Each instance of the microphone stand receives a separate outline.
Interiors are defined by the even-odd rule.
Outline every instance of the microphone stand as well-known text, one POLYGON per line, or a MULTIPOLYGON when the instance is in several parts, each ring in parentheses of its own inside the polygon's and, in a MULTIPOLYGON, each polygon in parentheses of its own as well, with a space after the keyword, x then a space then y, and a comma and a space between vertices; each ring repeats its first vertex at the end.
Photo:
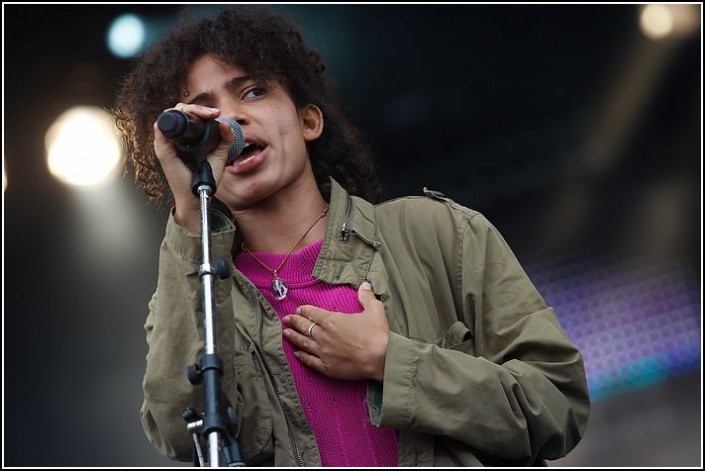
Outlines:
POLYGON ((227 466, 244 466, 238 444, 230 432, 235 429, 236 417, 234 408, 228 404, 227 414, 223 414, 224 407, 220 404, 221 392, 222 363, 217 353, 215 342, 216 322, 214 296, 214 277, 216 273, 222 280, 230 276, 229 263, 210 263, 210 201, 216 187, 212 169, 205 157, 214 150, 219 141, 217 123, 205 129, 202 141, 195 145, 175 142, 178 153, 183 157, 195 158, 197 170, 194 174, 192 188, 195 195, 199 197, 200 203, 202 254, 202 262, 199 268, 202 290, 204 338, 204 354, 199 363, 189 366, 187 370, 188 380, 195 385, 203 382, 204 394, 204 412, 201 417, 192 407, 184 409, 182 416, 187 423, 187 430, 191 433, 194 444, 194 465, 201 466, 219 467, 223 463, 227 466), (208 439, 208 462, 205 461, 198 436, 199 432, 208 439))

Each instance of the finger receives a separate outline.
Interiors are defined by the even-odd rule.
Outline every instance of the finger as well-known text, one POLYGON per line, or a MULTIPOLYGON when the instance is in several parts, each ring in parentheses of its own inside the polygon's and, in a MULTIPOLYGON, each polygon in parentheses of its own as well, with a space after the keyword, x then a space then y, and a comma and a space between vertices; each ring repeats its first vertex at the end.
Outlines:
POLYGON ((314 321, 310 320, 306 317, 296 314, 284 316, 283 321, 290 328, 295 330, 299 334, 307 336, 308 330, 314 321))
POLYGON ((285 339, 291 343, 296 349, 318 356, 320 353, 320 346, 315 339, 307 336, 298 332, 293 329, 285 329, 283 332, 285 339))
POLYGON ((297 358, 300 361, 306 366, 323 374, 327 374, 327 367, 319 357, 306 352, 301 350, 299 350, 294 352, 294 354, 297 358))
MULTIPOLYGON (((303 317, 320 325, 326 318, 329 314, 329 311, 313 306, 309 305, 301 305, 296 310, 296 315, 303 317)), ((308 325, 305 326, 308 327, 308 325)))
POLYGON ((374 294, 372 286, 368 281, 363 281, 358 289, 358 299, 365 310, 368 307, 370 303, 377 300, 374 294))
POLYGON ((228 122, 223 121, 218 123, 219 133, 221 138, 220 143, 215 152, 223 153, 226 158, 235 138, 235 134, 232 129, 232 128, 228 122))
POLYGON ((227 122, 218 122, 218 132, 220 136, 219 144, 207 158, 207 160, 211 166, 212 172, 217 185, 220 183, 232 145, 235 139, 235 135, 227 122))
POLYGON ((215 108, 194 104, 179 103, 171 109, 174 109, 200 117, 204 119, 214 119, 220 115, 220 110, 217 108, 215 108))

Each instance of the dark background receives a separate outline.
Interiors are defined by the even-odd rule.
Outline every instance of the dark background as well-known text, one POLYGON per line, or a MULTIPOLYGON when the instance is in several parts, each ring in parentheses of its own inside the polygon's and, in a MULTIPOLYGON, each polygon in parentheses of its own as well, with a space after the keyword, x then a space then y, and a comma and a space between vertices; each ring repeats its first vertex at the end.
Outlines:
MULTIPOLYGON (((702 32, 658 42, 642 36, 638 23, 639 5, 620 5, 417 5, 277 6, 298 19, 311 43, 324 55, 346 107, 377 153, 385 198, 420 193, 425 185, 483 213, 498 227, 585 356, 594 407, 586 437, 572 453, 553 466, 702 466, 701 293, 702 192, 702 32)), ((3 5, 3 155, 8 186, 3 195, 3 464, 10 466, 169 466, 145 439, 138 418, 146 346, 142 327, 156 279, 157 255, 166 216, 165 209, 149 204, 127 175, 103 190, 66 188, 48 173, 43 134, 64 109, 78 104, 112 108, 119 78, 129 70, 131 61, 110 56, 104 41, 108 24, 122 12, 140 13, 157 29, 174 21, 176 5, 3 5)), ((692 5, 696 16, 701 18, 701 5, 692 5)))

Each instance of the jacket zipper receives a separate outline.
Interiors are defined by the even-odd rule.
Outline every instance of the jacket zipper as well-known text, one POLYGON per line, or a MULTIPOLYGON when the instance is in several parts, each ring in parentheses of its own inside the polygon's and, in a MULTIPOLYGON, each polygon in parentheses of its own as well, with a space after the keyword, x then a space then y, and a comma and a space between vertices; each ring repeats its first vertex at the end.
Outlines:
MULTIPOLYGON (((367 244, 377 249, 381 246, 380 242, 375 240, 375 241, 370 240, 354 229, 350 227, 350 223, 352 215, 352 198, 348 193, 346 201, 345 218, 339 232, 339 240, 346 242, 349 240, 350 234, 354 234, 367 244)), ((365 271, 364 280, 367 280, 370 267, 372 263, 372 259, 371 257, 365 271)), ((340 275, 340 270, 338 274, 337 279, 340 275)))
POLYGON ((339 240, 346 242, 348 241, 351 231, 348 227, 351 216, 352 210, 351 197, 348 193, 346 203, 345 218, 339 232, 339 240))
MULTIPOLYGON (((267 359, 263 354, 262 357, 262 361, 271 380, 274 389, 275 395, 284 415, 285 420, 287 424, 287 429, 291 442, 292 442, 299 467, 304 467, 304 461, 300 449, 299 443, 297 438, 293 431, 289 417, 281 401, 278 385, 267 359)), ((263 321, 260 317, 260 347, 263 352, 264 348, 262 344, 262 337, 263 321)))
POLYGON ((380 243, 377 241, 372 241, 365 237, 353 228, 351 228, 352 204, 350 195, 349 194, 346 200, 345 219, 339 231, 339 240, 346 242, 348 241, 351 234, 354 234, 369 245, 379 249, 380 243))

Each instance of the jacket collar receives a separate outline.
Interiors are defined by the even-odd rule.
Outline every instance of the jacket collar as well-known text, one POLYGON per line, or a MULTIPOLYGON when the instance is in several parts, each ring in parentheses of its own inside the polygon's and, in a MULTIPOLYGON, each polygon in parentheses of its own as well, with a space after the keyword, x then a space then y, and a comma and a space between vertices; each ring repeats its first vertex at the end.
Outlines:
POLYGON ((357 286, 365 277, 369 269, 372 257, 380 245, 378 238, 375 209, 373 205, 363 199, 351 195, 331 177, 330 208, 329 217, 324 244, 313 274, 317 278, 332 283, 351 283, 357 286))
POLYGON ((373 205, 366 201, 358 197, 351 196, 335 179, 331 178, 331 192, 330 203, 334 217, 329 222, 329 230, 332 226, 337 233, 330 234, 345 242, 353 233, 359 236, 372 245, 376 242, 377 227, 375 210, 373 205))

